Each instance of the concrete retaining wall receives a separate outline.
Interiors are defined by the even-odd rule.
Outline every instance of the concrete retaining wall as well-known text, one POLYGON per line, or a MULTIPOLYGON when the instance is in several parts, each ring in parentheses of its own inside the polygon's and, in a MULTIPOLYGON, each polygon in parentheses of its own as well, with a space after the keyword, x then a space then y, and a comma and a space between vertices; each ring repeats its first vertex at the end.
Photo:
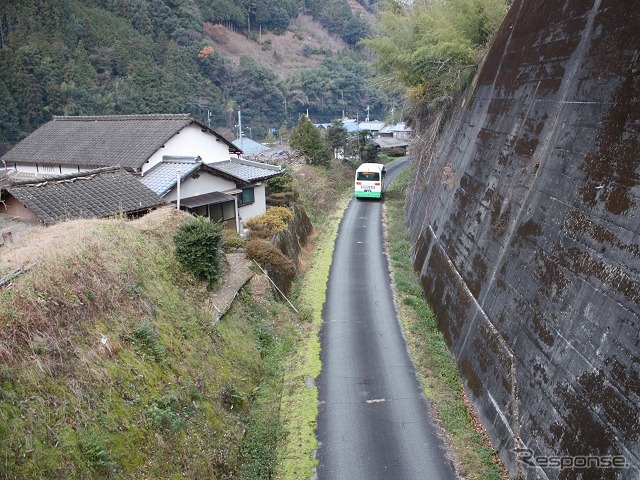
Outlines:
POLYGON ((417 161, 419 170, 409 191, 408 222, 415 245, 415 261, 427 298, 437 312, 439 324, 460 367, 466 386, 483 422, 512 475, 527 478, 640 478, 640 19, 638 2, 618 0, 515 0, 479 72, 472 94, 458 104, 443 133, 431 143, 425 140, 417 161), (628 468, 598 468, 580 469, 542 468, 544 457, 535 468, 521 461, 528 453, 515 454, 514 448, 528 449, 536 457, 583 456, 625 459, 628 468))

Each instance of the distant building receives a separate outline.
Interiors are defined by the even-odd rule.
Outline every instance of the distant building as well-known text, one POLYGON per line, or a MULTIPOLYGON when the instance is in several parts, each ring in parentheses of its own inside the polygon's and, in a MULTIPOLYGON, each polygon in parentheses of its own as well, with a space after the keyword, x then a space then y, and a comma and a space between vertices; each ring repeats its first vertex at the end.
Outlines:
POLYGON ((380 130, 385 126, 385 122, 379 121, 370 121, 360 122, 358 126, 360 131, 365 130, 370 132, 373 137, 377 136, 380 130))
POLYGON ((380 128, 379 135, 382 137, 390 137, 398 139, 409 139, 412 133, 412 129, 404 122, 400 122, 392 125, 387 125, 381 129, 380 128))
POLYGON ((259 155, 271 149, 266 146, 251 139, 247 138, 243 136, 243 137, 234 140, 232 143, 243 152, 243 156, 248 157, 254 157, 259 155))

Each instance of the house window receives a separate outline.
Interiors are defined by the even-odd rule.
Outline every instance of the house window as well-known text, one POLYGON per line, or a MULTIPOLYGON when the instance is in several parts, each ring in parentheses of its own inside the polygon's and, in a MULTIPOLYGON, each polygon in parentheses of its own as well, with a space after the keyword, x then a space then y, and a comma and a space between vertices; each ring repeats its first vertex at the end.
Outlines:
POLYGON ((242 192, 237 194, 238 201, 238 205, 241 206, 251 204, 255 202, 254 195, 254 187, 243 188, 242 192))
POLYGON ((235 219, 235 205, 233 201, 210 205, 210 219, 215 222, 221 221, 223 222, 228 220, 235 219))
POLYGON ((188 209, 189 212, 194 215, 201 216, 206 218, 207 216, 207 207, 208 206, 204 205, 203 206, 199 206, 194 208, 188 209))

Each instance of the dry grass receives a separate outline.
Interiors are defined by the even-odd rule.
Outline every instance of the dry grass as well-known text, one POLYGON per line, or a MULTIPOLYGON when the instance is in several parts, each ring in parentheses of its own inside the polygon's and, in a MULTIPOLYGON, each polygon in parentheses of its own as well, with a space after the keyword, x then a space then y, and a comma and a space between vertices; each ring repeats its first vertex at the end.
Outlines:
POLYGON ((67 358, 75 352, 71 339, 89 319, 116 308, 123 300, 123 289, 137 281, 130 275, 133 269, 130 243, 134 242, 121 220, 78 220, 62 223, 21 238, 19 242, 2 253, 3 265, 11 266, 24 265, 36 262, 37 266, 26 273, 4 293, 3 309, 0 313, 0 342, 9 347, 10 357, 16 359, 30 356, 39 360, 38 368, 50 374, 58 373, 67 358), (47 356, 34 355, 39 351, 46 352, 47 356), (105 244, 105 238, 109 238, 113 242, 105 244), (43 358, 50 360, 48 365, 43 358))
POLYGON ((121 219, 83 219, 63 222, 44 228, 33 229, 28 233, 15 238, 12 245, 0 248, 0 272, 5 273, 20 267, 47 260, 53 257, 75 255, 82 250, 95 239, 95 233, 109 223, 116 224, 124 222, 143 233, 154 235, 158 238, 161 238, 153 232, 160 232, 165 229, 174 230, 184 219, 185 215, 170 207, 166 207, 151 212, 140 219, 132 221, 121 219))
POLYGON ((30 264, 50 255, 55 255, 58 248, 86 235, 86 231, 90 231, 101 221, 95 220, 77 220, 79 221, 64 222, 47 228, 35 230, 28 234, 15 238, 12 245, 3 247, 0 251, 0 269, 5 270, 11 270, 18 267, 30 264))

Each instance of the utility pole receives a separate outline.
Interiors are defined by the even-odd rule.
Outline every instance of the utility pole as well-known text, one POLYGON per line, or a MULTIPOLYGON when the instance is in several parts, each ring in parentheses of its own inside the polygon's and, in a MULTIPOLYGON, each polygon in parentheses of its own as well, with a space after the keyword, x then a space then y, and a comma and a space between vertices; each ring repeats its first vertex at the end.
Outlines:
POLYGON ((284 97, 284 101, 285 117, 285 123, 288 127, 288 114, 287 105, 287 101, 286 97, 284 97))
POLYGON ((240 148, 242 149, 243 140, 242 129, 241 111, 239 109, 238 112, 238 127, 240 142, 240 148))

